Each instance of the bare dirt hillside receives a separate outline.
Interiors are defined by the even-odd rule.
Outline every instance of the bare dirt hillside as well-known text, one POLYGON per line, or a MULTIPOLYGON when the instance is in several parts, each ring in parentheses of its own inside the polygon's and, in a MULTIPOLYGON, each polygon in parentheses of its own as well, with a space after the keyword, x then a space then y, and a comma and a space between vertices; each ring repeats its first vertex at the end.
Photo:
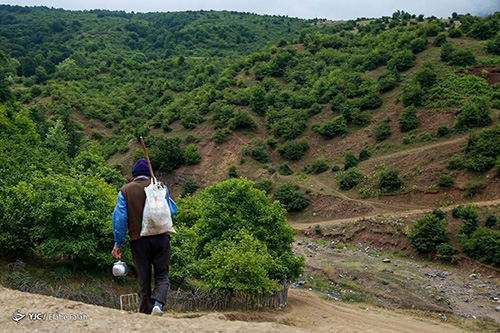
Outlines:
POLYGON ((290 306, 284 310, 274 310, 254 312, 240 312, 194 315, 185 315, 181 318, 176 318, 170 313, 163 317, 153 317, 141 314, 121 312, 117 310, 61 299, 16 291, 0 287, 0 331, 11 332, 23 331, 28 332, 102 332, 106 331, 121 332, 139 331, 176 332, 374 332, 461 332, 458 328, 450 325, 377 308, 363 308, 355 305, 335 304, 312 292, 301 290, 291 290, 289 298, 290 306), (29 320, 28 312, 47 314, 45 320, 29 320), (18 309, 27 316, 17 323, 11 319, 12 315, 18 309), (69 320, 48 320, 50 315, 67 315, 69 320), (70 320, 69 315, 87 315, 88 320, 70 320))

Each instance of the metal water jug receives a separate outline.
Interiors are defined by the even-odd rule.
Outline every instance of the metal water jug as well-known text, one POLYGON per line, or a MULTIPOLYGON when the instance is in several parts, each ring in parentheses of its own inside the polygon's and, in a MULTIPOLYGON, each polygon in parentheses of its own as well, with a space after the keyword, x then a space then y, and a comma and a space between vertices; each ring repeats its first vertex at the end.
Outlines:
POLYGON ((112 272, 114 276, 123 276, 127 275, 128 272, 128 268, 125 262, 119 261, 113 264, 112 272))

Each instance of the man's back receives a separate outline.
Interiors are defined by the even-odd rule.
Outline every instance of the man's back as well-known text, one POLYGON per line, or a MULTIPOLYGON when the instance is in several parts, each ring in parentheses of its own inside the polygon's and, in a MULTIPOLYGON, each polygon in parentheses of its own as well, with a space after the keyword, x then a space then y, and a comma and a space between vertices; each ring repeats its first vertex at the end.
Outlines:
POLYGON ((125 185, 121 188, 121 192, 127 204, 128 225, 127 223, 129 236, 131 241, 138 239, 140 236, 144 206, 146 198, 144 188, 150 184, 150 180, 146 177, 142 178, 133 179, 133 181, 125 185))

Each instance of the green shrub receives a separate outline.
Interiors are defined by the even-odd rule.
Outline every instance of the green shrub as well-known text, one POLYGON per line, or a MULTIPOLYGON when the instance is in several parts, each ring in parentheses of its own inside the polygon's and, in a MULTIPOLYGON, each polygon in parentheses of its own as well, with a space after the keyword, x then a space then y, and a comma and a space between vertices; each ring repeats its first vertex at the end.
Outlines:
POLYGON ((446 219, 447 216, 445 212, 440 209, 435 209, 430 213, 433 214, 438 218, 441 219, 446 219))
POLYGON ((112 263, 112 258, 109 254, 109 250, 112 246, 113 233, 108 222, 116 200, 116 189, 103 181, 98 177, 79 175, 69 176, 53 173, 45 177, 34 177, 29 183, 22 181, 15 186, 5 187, 0 191, 0 228, 2 232, 0 236, 0 253, 16 253, 20 255, 36 253, 37 260, 46 260, 52 262, 63 258, 72 262, 76 268, 80 265, 88 267, 94 266, 105 267, 112 263), (28 207, 37 208, 25 210, 19 207, 28 207))
POLYGON ((285 118, 275 122, 272 126, 273 133, 279 136, 285 140, 291 140, 295 139, 301 135, 306 128, 306 121, 301 119, 296 119, 289 117, 290 118, 285 118))
POLYGON ((453 156, 448 162, 446 166, 446 168, 450 169, 451 170, 459 170, 463 168, 465 163, 463 158, 462 158, 459 156, 453 156))
POLYGON ((476 220, 477 222, 478 216, 478 207, 474 205, 459 205, 452 210, 452 217, 467 220, 476 220))
POLYGON ((451 38, 459 38, 463 35, 461 30, 456 28, 450 28, 448 32, 448 36, 451 38))
POLYGON ((366 111, 356 110, 351 114, 352 122, 356 125, 361 126, 365 126, 371 123, 372 117, 372 115, 370 111, 366 111))
POLYGON ((188 278, 200 281, 209 288, 231 292, 248 293, 254 295, 258 293, 270 293, 280 288, 276 282, 297 278, 302 271, 303 258, 294 258, 291 246, 296 232, 287 225, 284 207, 277 202, 271 203, 269 198, 262 191, 255 189, 253 183, 244 179, 230 179, 225 181, 216 183, 193 196, 178 199, 178 211, 176 215, 176 229, 178 234, 172 236, 172 272, 182 272, 176 278, 188 278), (240 274, 235 275, 235 268, 240 274))
POLYGON ((465 50, 456 50, 451 53, 450 58, 449 64, 453 66, 472 66, 477 64, 477 61, 475 56, 471 51, 465 50))
POLYGON ((390 119, 391 118, 386 118, 386 119, 379 121, 376 125, 374 129, 374 134, 377 142, 383 141, 387 139, 391 134, 391 130, 389 125, 390 119))
POLYGON ((153 169, 159 169, 163 171, 171 171, 181 166, 185 162, 183 152, 180 145, 181 141, 177 136, 172 138, 163 136, 150 136, 146 138, 146 143, 149 148, 149 155, 153 169))
POLYGON ((437 247, 437 257, 442 260, 445 261, 455 263, 457 260, 459 250, 451 246, 451 245, 447 243, 443 243, 438 246, 437 247))
POLYGON ((383 192, 394 192, 400 189, 403 185, 403 181, 399 178, 398 173, 399 175, 399 170, 391 169, 393 170, 387 170, 383 171, 380 173, 380 177, 378 185, 378 188, 383 192))
POLYGON ((255 140, 252 146, 251 157, 257 161, 261 163, 267 163, 269 160, 267 151, 265 149, 265 143, 262 139, 259 139, 255 140))
POLYGON ((361 98, 359 105, 360 109, 363 110, 372 110, 376 109, 382 105, 382 100, 379 94, 377 93, 371 93, 361 98))
POLYGON ((283 158, 294 161, 300 159, 305 153, 309 148, 309 144, 305 138, 297 140, 289 141, 282 145, 278 146, 277 150, 281 154, 283 158))
POLYGON ((422 69, 418 70, 415 74, 415 78, 416 80, 420 85, 423 89, 428 89, 435 85, 438 81, 438 78, 436 72, 432 63, 426 63, 422 69))
POLYGON ((441 187, 453 187, 454 185, 454 181, 452 177, 448 175, 441 175, 438 180, 437 185, 441 187))
POLYGON ((413 105, 418 107, 423 105, 425 101, 426 94, 419 84, 409 84, 404 87, 402 97, 402 101, 404 106, 408 106, 413 105))
POLYGON ((342 190, 349 190, 357 186, 362 180, 364 175, 363 174, 360 170, 355 167, 352 167, 345 171, 340 173, 336 176, 336 180, 339 186, 342 190))
POLYGON ((370 158, 371 157, 371 153, 368 147, 362 147, 359 153, 359 161, 364 161, 370 158))
POLYGON ((500 32, 495 38, 487 43, 487 48, 488 52, 494 54, 499 55, 500 53, 500 32))
POLYGON ((275 193, 275 199, 282 203, 289 212, 299 211, 303 209, 309 205, 309 199, 299 191, 299 187, 291 182, 286 183, 282 184, 276 188, 275 193))
POLYGON ((486 216, 485 222, 485 226, 492 228, 490 227, 500 226, 500 216, 498 216, 490 214, 491 215, 486 216))
POLYGON ((414 54, 417 54, 425 50, 427 47, 428 42, 426 38, 425 38, 419 37, 421 38, 416 38, 411 41, 410 44, 410 48, 414 54))
POLYGON ((133 156, 133 163, 138 162, 136 161, 142 158, 145 158, 144 151, 143 149, 137 148, 134 153, 133 156))
POLYGON ((419 121, 416 115, 417 111, 417 110, 414 106, 410 106, 403 111, 398 119, 399 124, 399 128, 401 132, 408 132, 412 130, 417 128, 419 124, 419 121))
POLYGON ((446 220, 440 219, 432 213, 424 217, 417 220, 410 228, 408 232, 408 237, 412 246, 419 252, 426 253, 436 251, 439 245, 446 243, 449 239, 446 233, 446 227, 447 223, 446 220))
POLYGON ((439 126, 437 129, 436 135, 439 137, 446 137, 450 135, 451 133, 451 128, 450 130, 449 126, 443 125, 444 126, 439 126))
POLYGON ((249 156, 251 153, 249 148, 247 147, 249 146, 242 146, 240 150, 241 155, 244 156, 249 156))
POLYGON ((189 144, 185 149, 183 153, 185 162, 189 165, 197 164, 201 160, 201 156, 197 149, 197 146, 194 144, 189 144))
POLYGON ((257 128, 258 126, 256 121, 255 120, 249 113, 239 110, 234 116, 228 123, 229 128, 234 129, 248 129, 253 130, 257 128))
POLYGON ((309 174, 319 174, 324 172, 328 170, 329 166, 327 162, 324 158, 316 158, 311 164, 306 166, 305 168, 305 172, 309 174))
POLYGON ((344 170, 347 170, 358 165, 359 161, 351 151, 347 151, 345 154, 344 163, 344 170))
POLYGON ((336 166, 333 166, 331 170, 333 171, 331 172, 336 172, 340 170, 340 167, 338 165, 334 165, 336 166))
POLYGON ((294 174, 293 173, 293 171, 287 163, 282 163, 284 164, 281 164, 278 170, 279 174, 285 176, 294 174))
POLYGON ((220 129, 216 129, 213 134, 212 139, 215 142, 220 144, 229 140, 232 133, 230 129, 228 128, 224 128, 220 129))
POLYGON ((438 47, 442 46, 443 44, 447 42, 446 37, 447 36, 443 33, 439 33, 433 42, 433 46, 438 47))
POLYGON ((332 138, 338 135, 345 135, 347 132, 347 123, 343 116, 338 116, 333 119, 333 120, 328 122, 324 122, 318 129, 318 133, 323 136, 327 138, 332 138))
POLYGON ((478 194, 482 192, 486 186, 484 183, 478 182, 470 182, 466 184, 466 191, 464 195, 465 198, 471 198, 478 194))
POLYGON ((270 178, 263 177, 261 178, 260 178, 254 183, 254 187, 265 192, 266 194, 270 194, 272 191, 273 187, 273 183, 270 178))
POLYGON ((448 43, 444 43, 441 47, 441 60, 444 62, 448 62, 451 60, 451 56, 454 50, 452 44, 447 42, 448 43))
POLYGON ((190 177, 187 177, 183 182, 181 188, 181 195, 182 197, 189 196, 195 192, 199 187, 198 182, 194 179, 190 177))
POLYGON ((387 65, 390 70, 395 69, 399 71, 403 71, 411 68, 414 66, 414 62, 415 56, 410 50, 402 50, 404 51, 397 52, 389 61, 387 65))
POLYGON ((235 165, 231 165, 228 170, 228 176, 231 178, 237 178, 238 176, 236 169, 236 166, 235 165))
POLYGON ((470 258, 495 267, 500 267, 500 231, 484 228, 478 228, 468 239, 463 246, 464 251, 470 258))
POLYGON ((479 172, 488 170, 494 166, 500 155, 500 124, 496 124, 493 128, 480 130, 482 131, 478 134, 471 134, 468 138, 466 146, 464 150, 467 157, 467 167, 479 172))
POLYGON ((472 128, 477 127, 484 127, 490 125, 492 122, 491 115, 490 117, 491 111, 487 103, 487 101, 483 100, 476 100, 478 101, 468 102, 458 110, 458 115, 454 126, 454 130, 459 133, 462 133, 472 128))
POLYGON ((274 149, 277 145, 279 143, 277 139, 273 136, 270 136, 265 140, 265 144, 272 149, 274 149))
POLYGON ((394 89, 398 83, 399 79, 395 74, 391 72, 387 72, 379 76, 377 81, 378 85, 378 91, 382 93, 390 91, 394 89))
POLYGON ((188 134, 184 140, 185 142, 189 144, 193 143, 197 143, 201 141, 201 137, 198 136, 193 134, 188 134))

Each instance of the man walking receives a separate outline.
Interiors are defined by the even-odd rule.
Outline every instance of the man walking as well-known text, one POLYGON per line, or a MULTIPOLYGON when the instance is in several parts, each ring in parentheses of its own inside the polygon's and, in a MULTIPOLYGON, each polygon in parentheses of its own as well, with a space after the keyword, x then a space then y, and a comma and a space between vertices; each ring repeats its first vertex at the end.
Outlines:
MULTIPOLYGON (((147 160, 139 159, 134 165, 132 174, 134 180, 123 186, 118 194, 118 198, 114 211, 112 221, 115 244, 111 253, 114 258, 121 258, 121 248, 125 240, 126 228, 128 231, 133 261, 137 272, 139 281, 140 307, 139 311, 143 313, 163 316, 162 308, 166 303, 166 299, 169 286, 169 263, 171 254, 170 237, 167 233, 150 236, 140 236, 144 206, 146 199, 145 189, 151 182, 151 175, 147 160), (154 269, 155 288, 151 291, 152 265, 154 269)), ((168 188, 166 194, 172 218, 177 210, 175 202, 169 196, 168 188)))

